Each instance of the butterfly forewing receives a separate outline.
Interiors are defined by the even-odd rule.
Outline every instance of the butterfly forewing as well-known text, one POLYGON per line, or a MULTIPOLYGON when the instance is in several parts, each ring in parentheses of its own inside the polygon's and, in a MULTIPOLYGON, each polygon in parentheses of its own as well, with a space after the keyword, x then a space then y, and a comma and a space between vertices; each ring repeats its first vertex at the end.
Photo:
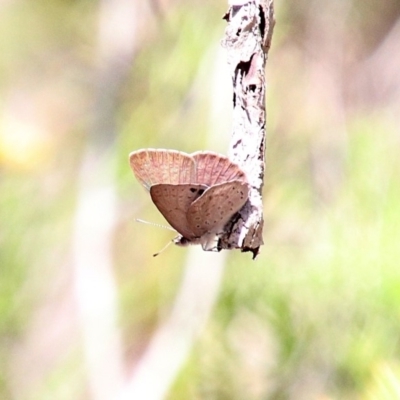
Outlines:
POLYGON ((193 158, 188 154, 173 150, 167 150, 146 149, 133 152, 129 155, 130 160, 130 165, 136 177, 144 187, 148 190, 154 185, 162 183, 169 184, 178 184, 194 182, 195 176, 195 163, 193 158))
POLYGON ((248 182, 245 174, 238 165, 234 163, 226 157, 212 152, 197 152, 192 154, 192 156, 196 164, 196 182, 200 182, 212 186, 221 183, 235 180, 243 182, 248 182))
POLYGON ((202 195, 207 188, 207 186, 198 184, 181 184, 177 185, 165 184, 158 184, 152 186, 150 189, 151 198, 158 209, 171 226, 179 232, 183 236, 188 239, 192 239, 196 236, 192 231, 187 220, 187 213, 191 204, 202 195))
POLYGON ((212 232, 216 233, 223 228, 236 212, 240 210, 246 202, 248 198, 249 189, 247 184, 239 181, 230 181, 211 187, 204 192, 204 194, 194 201, 189 207, 187 214, 187 218, 188 226, 195 236, 199 237, 207 233, 212 232))
POLYGON ((170 150, 168 151, 156 151, 152 153, 152 158, 154 161, 154 167, 158 169, 160 180, 156 183, 179 184, 185 184, 194 182, 195 166, 193 158, 188 154, 177 151, 170 150))

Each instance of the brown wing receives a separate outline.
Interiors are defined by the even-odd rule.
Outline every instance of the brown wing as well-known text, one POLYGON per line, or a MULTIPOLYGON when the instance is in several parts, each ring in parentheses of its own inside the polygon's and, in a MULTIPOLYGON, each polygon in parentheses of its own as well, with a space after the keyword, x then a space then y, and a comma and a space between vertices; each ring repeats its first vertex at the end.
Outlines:
POLYGON ((234 214, 240 210, 247 201, 249 189, 247 184, 239 181, 230 181, 212 187, 206 190, 203 195, 193 202, 190 206, 187 213, 187 218, 188 226, 195 236, 198 237, 211 232, 218 233, 231 218, 234 214))
POLYGON ((196 164, 196 182, 212 186, 217 184, 235 180, 247 183, 247 179, 245 174, 239 166, 227 157, 219 154, 206 151, 208 152, 198 152, 191 154, 196 164))
POLYGON ((154 149, 143 149, 133 152, 129 155, 130 165, 136 177, 148 191, 152 185, 159 184, 181 184, 194 182, 195 174, 195 163, 193 158, 188 154, 174 150, 154 149))
POLYGON ((195 236, 188 225, 187 218, 187 212, 193 201, 200 197, 207 188, 205 185, 187 184, 172 185, 170 184, 156 184, 150 188, 150 194, 153 201, 157 208, 172 227, 186 239, 193 239, 195 236))

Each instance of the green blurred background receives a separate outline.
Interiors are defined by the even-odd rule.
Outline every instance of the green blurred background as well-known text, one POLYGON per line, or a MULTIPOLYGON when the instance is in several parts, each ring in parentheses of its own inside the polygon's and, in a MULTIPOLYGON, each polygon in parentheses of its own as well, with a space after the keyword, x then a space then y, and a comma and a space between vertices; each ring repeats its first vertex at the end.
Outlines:
MULTIPOLYGON (((111 322, 120 338, 120 364, 112 370, 129 380, 155 332, 171 312, 189 260, 204 257, 197 249, 170 248, 155 259, 151 256, 173 237, 173 232, 135 223, 135 217, 163 223, 146 193, 135 180, 127 162, 129 151, 144 147, 173 148, 189 152, 206 149, 227 153, 231 120, 231 82, 219 44, 225 28, 225 0, 117 0, 98 2, 86 0, 1 0, 0 9, 0 399, 117 399, 119 395, 95 395, 86 348, 102 336, 101 328, 92 328, 81 305, 82 292, 87 298, 89 311, 111 322), (96 256, 113 267, 104 275, 112 293, 97 291, 96 256), (115 310, 106 308, 115 301, 115 310)), ((191 343, 190 350, 168 387, 167 399, 400 399, 400 4, 397 0, 367 1, 363 0, 299 1, 276 1, 276 24, 267 66, 267 165, 264 191, 265 243, 256 261, 237 251, 207 255, 207 267, 217 260, 226 264, 211 314, 191 343)))

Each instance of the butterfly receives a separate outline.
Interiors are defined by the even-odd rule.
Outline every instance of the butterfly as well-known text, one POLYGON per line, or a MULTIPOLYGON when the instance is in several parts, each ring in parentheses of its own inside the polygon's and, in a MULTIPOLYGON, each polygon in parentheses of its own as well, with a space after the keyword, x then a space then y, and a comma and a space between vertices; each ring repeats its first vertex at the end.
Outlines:
POLYGON ((139 181, 150 193, 151 199, 157 208, 168 222, 181 236, 175 239, 174 243, 182 246, 190 244, 201 244, 204 250, 210 250, 216 236, 237 212, 241 209, 248 199, 249 187, 246 175, 238 165, 231 161, 225 156, 209 151, 202 151, 189 154, 175 150, 157 149, 142 149, 133 152, 129 155, 130 165, 134 174, 139 181))

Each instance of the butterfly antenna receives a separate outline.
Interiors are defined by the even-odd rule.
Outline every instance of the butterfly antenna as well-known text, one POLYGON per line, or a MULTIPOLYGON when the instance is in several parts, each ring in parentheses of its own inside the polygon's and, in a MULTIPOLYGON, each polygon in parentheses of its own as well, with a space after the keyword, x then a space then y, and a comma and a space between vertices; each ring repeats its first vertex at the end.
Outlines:
MULTIPOLYGON (((136 221, 137 222, 138 222, 162 228, 174 231, 176 234, 176 230, 168 226, 163 225, 139 219, 135 219, 136 221)), ((174 242, 174 240, 171 240, 159 251, 157 253, 153 254, 153 257, 155 257, 162 253, 170 244, 174 242)))
POLYGON ((136 222, 138 222, 154 226, 165 229, 171 230, 175 232, 176 232, 176 230, 168 226, 155 223, 139 219, 135 218, 136 222))
POLYGON ((161 250, 156 253, 153 254, 153 257, 155 257, 162 253, 165 250, 173 243, 173 241, 169 241, 161 250))

